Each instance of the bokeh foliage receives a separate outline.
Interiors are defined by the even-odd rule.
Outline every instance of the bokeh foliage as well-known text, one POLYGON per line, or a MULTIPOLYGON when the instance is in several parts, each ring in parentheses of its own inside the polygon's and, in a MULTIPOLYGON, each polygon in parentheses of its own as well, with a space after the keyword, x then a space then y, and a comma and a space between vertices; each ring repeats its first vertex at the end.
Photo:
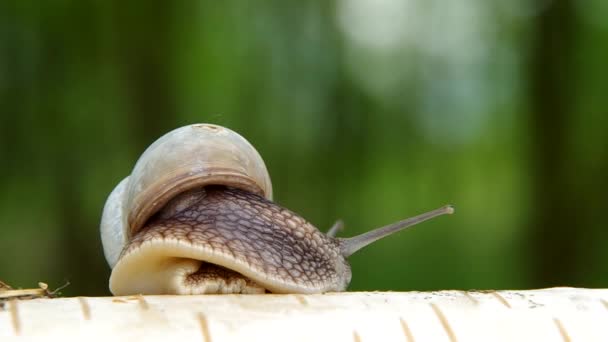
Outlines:
POLYGON ((603 214, 608 211, 608 71, 608 7, 603 0, 575 1, 516 1, 366 0, 250 1, 246 2, 57 0, 1 2, 0 11, 0 280, 22 288, 44 281, 55 287, 69 280, 68 295, 105 295, 109 273, 99 241, 98 226, 105 197, 130 170, 141 152, 157 137, 178 126, 198 122, 216 123, 240 132, 258 148, 271 173, 277 202, 297 212, 324 231, 339 217, 346 221, 345 237, 449 203, 456 205, 457 215, 441 218, 377 243, 353 256, 352 290, 375 290, 525 288, 564 285, 594 287, 608 287, 608 232, 603 214))

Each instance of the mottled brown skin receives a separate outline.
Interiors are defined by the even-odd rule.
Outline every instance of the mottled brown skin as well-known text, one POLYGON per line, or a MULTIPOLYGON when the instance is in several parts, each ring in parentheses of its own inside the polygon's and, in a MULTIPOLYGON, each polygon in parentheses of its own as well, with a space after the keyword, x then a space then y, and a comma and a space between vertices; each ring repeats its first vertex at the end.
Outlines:
MULTIPOLYGON (((278 284, 300 284, 312 288, 326 288, 328 284, 337 284, 336 290, 344 289, 350 281, 351 275, 349 265, 341 254, 338 239, 328 237, 298 215, 258 195, 236 189, 214 186, 192 192, 176 199, 163 210, 148 221, 144 228, 137 232, 123 253, 127 253, 149 239, 180 239, 212 248, 216 251, 227 252, 237 260, 243 261, 258 274, 263 274, 278 284)), ((207 263, 208 272, 202 269, 192 277, 222 274, 226 277, 233 277, 232 271, 223 268, 217 269, 207 263)))
POLYGON ((223 281, 223 287, 227 287, 231 284, 234 284, 243 281, 245 285, 239 286, 233 286, 233 288, 239 288, 241 293, 262 293, 266 292, 264 288, 251 279, 245 277, 237 272, 224 267, 209 263, 203 263, 196 272, 189 275, 186 280, 186 284, 195 287, 199 286, 200 283, 205 282, 212 282, 223 281))

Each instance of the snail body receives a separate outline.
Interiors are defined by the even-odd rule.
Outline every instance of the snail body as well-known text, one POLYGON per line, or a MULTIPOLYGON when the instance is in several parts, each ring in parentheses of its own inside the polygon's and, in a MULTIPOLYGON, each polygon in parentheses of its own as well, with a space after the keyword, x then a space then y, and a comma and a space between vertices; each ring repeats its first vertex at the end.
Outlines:
POLYGON ((357 250, 376 240, 429 218, 452 212, 451 207, 446 207, 351 238, 335 238, 336 228, 325 234, 297 214, 272 202, 272 185, 263 161, 255 149, 244 138, 227 128, 206 124, 198 124, 179 128, 163 136, 149 147, 139 159, 131 175, 118 184, 107 200, 102 217, 101 233, 106 259, 111 267, 110 290, 114 295, 147 294, 260 293, 317 293, 346 290, 352 276, 351 270, 346 258, 357 250))

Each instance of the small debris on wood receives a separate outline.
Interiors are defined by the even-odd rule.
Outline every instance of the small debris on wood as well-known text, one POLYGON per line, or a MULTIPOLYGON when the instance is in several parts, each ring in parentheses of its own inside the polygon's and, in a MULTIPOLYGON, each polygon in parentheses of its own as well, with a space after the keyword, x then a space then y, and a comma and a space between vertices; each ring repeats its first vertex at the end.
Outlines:
POLYGON ((8 285, 2 281, 0 279, 0 292, 2 292, 4 290, 12 290, 12 288, 8 285))
POLYGON ((48 288, 48 284, 41 282, 38 283, 38 288, 24 289, 14 289, 9 285, 0 280, 0 310, 4 310, 5 303, 11 300, 24 300, 40 298, 53 298, 58 297, 59 291, 70 285, 69 281, 67 283, 51 292, 48 288))

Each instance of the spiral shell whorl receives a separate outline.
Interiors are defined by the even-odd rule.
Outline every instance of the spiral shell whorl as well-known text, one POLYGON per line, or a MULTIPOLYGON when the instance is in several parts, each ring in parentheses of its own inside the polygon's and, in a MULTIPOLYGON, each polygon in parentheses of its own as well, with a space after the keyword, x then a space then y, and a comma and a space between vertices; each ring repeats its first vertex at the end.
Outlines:
POLYGON ((270 200, 272 199, 272 186, 269 174, 260 155, 250 143, 236 132, 220 126, 208 124, 195 124, 174 129, 161 137, 148 147, 138 160, 131 174, 112 193, 112 205, 109 198, 104 209, 101 227, 104 250, 109 263, 112 267, 118 257, 116 243, 126 241, 144 225, 146 221, 169 201, 178 194, 191 189, 208 185, 224 185, 237 188, 261 195, 270 200), (112 246, 107 245, 106 241, 112 241, 112 246))

